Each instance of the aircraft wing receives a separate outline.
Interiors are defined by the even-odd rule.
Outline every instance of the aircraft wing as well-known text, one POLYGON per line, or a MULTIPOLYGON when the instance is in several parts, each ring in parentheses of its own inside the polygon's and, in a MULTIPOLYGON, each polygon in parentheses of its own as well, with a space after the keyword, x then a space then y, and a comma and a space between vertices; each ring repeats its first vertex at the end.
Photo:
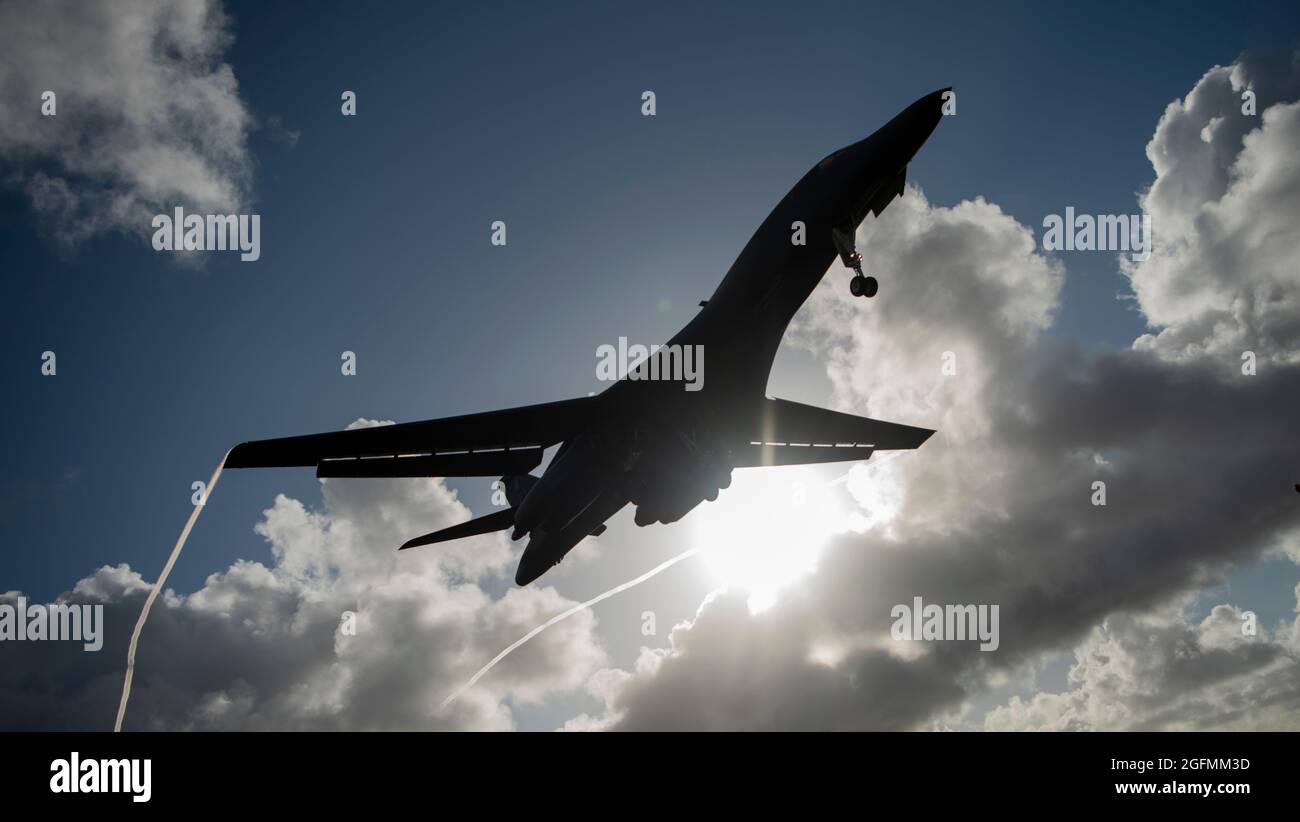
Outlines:
POLYGON ((316 466, 319 477, 482 476, 525 473, 539 463, 544 449, 571 437, 589 423, 596 397, 582 398, 439 419, 247 442, 237 445, 227 456, 225 468, 316 466))
POLYGON ((736 467, 806 464, 868 459, 875 450, 916 449, 933 434, 933 430, 867 418, 779 399, 766 399, 758 420, 757 430, 752 433, 748 441, 733 447, 732 452, 738 459, 736 467))

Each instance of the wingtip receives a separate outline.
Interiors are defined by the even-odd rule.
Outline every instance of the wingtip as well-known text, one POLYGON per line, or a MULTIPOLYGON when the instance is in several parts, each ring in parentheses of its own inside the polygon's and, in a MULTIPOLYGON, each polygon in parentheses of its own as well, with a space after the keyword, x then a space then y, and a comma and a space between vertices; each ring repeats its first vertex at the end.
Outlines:
POLYGON ((248 451, 249 442, 242 442, 231 448, 227 455, 224 464, 224 468, 240 468, 245 467, 245 456, 248 451))
POLYGON ((442 540, 434 538, 438 536, 439 532, 432 533, 413 538, 402 544, 397 550, 402 551, 416 547, 420 547, 437 542, 442 540))

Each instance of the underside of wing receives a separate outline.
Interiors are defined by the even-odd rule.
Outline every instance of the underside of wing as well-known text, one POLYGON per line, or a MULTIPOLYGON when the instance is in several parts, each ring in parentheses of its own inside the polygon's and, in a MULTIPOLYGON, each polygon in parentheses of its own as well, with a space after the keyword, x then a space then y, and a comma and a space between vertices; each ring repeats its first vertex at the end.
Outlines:
POLYGON ((321 477, 487 476, 526 472, 539 463, 544 449, 571 437, 588 425, 597 397, 584 398, 432 420, 248 442, 235 446, 226 459, 225 468, 316 466, 321 477))
POLYGON ((731 448, 737 467, 805 464, 861 460, 880 450, 916 449, 935 432, 928 429, 867 418, 779 399, 766 399, 762 408, 756 428, 748 440, 731 448))

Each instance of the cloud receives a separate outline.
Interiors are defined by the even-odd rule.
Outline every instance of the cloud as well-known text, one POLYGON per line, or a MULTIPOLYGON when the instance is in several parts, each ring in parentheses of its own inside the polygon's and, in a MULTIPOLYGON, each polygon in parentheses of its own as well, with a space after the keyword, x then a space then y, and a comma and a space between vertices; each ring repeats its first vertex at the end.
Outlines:
MULTIPOLYGON (((508 584, 518 552, 498 533, 420 551, 396 552, 393 548, 413 535, 469 518, 469 512, 440 480, 322 480, 323 506, 318 512, 280 494, 255 528, 271 544, 272 564, 243 561, 209 577, 200 589, 184 597, 170 591, 154 610, 142 635, 125 729, 507 729, 513 727, 512 706, 534 703, 578 688, 607 661, 589 610, 558 624, 513 655, 444 712, 438 704, 502 648, 539 623, 575 604, 548 587, 513 588, 508 584), (356 613, 355 636, 341 630, 346 611, 356 613)), ((106 630, 103 651, 86 654, 76 642, 7 642, 0 645, 0 728, 103 729, 111 727, 121 683, 127 638, 149 587, 138 573, 123 565, 99 569, 60 600, 104 604, 106 630)))
POLYGON ((291 148, 296 146, 302 133, 297 130, 291 130, 284 125, 281 117, 276 114, 266 118, 265 127, 268 138, 274 142, 279 143, 291 148))
POLYGON ((1218 605, 1199 623, 1189 622, 1177 607, 1146 615, 1121 614, 1109 618, 1076 649, 1076 662, 1069 672, 1070 691, 1043 692, 1024 700, 1018 696, 986 715, 985 728, 993 730, 1193 730, 1226 727, 1250 730, 1300 730, 1300 620, 1280 627, 1273 638, 1264 629, 1255 637, 1242 636, 1243 612, 1232 605, 1218 605))
POLYGON ((1169 104, 1146 150, 1157 177, 1142 199, 1143 209, 1151 215, 1156 245, 1149 260, 1124 265, 1144 314, 1158 330, 1139 339, 1134 346, 1174 359, 1210 356, 1236 366, 1243 351, 1252 350, 1262 362, 1293 363, 1300 359, 1300 234, 1295 231, 1295 216, 1300 209, 1300 63, 1300 53, 1288 49, 1248 53, 1231 66, 1211 68, 1184 99, 1169 104), (1256 115, 1243 114, 1243 92, 1256 94, 1256 115))
MULTIPOLYGON (((1158 178, 1143 202, 1156 219, 1153 259, 1126 269, 1152 330, 1128 348, 1081 348, 1048 336, 1066 274, 1058 260, 1037 250, 1032 231, 983 198, 940 207, 913 187, 858 236, 883 289, 871 304, 847 296, 841 278, 828 278, 797 319, 788 339, 825 360, 837 408, 940 430, 920 451, 855 467, 843 487, 860 509, 862 529, 830 540, 813 571, 784 589, 771 608, 754 612, 744 591, 718 591, 671 633, 668 648, 645 650, 630 671, 606 666, 588 611, 537 637, 441 716, 432 709, 488 657, 569 603, 548 587, 494 594, 514 555, 498 534, 411 557, 390 550, 410 536, 469 516, 439 481, 326 481, 320 512, 280 496, 257 527, 275 552, 273 564, 238 562, 186 597, 170 595, 145 630, 128 727, 499 728, 512 725, 511 707, 584 686, 605 709, 573 718, 565 729, 924 729, 969 714, 976 699, 1033 671, 1047 655, 1076 650, 1070 690, 1011 698, 974 722, 974 727, 1249 727, 1294 723, 1295 627, 1242 638, 1235 608, 1222 605, 1199 623, 1186 620, 1186 598, 1264 552, 1298 545, 1300 517, 1292 487, 1300 460, 1292 409, 1300 407, 1300 350, 1283 259, 1294 259, 1294 234, 1257 210, 1290 202, 1298 168, 1278 148, 1295 142, 1291 58, 1249 58, 1210 73, 1160 120, 1150 149, 1158 178), (997 652, 980 652, 976 643, 901 643, 890 639, 891 607, 917 596, 934 603, 999 605, 1001 634, 997 652), (1248 127, 1227 118, 1234 83, 1260 90, 1260 123, 1248 127), (1247 377, 1237 368, 1240 346, 1255 347, 1266 367, 1247 377), (337 631, 344 609, 360 614, 357 637, 337 631), (1107 505, 1092 504, 1096 481, 1106 482, 1107 505)), ((96 655, 51 642, 4 648, 0 680, 5 727, 97 727, 112 720, 126 635, 146 590, 137 573, 104 567, 66 596, 104 602, 117 632, 96 655)))
MULTIPOLYGON (((608 706, 601 716, 579 718, 574 727, 781 729, 926 728, 963 715, 990 688, 1015 682, 1051 655, 1080 644, 1082 683, 1103 689, 1111 673, 1099 661, 1111 658, 1131 676, 1104 710, 1098 697, 1063 719, 1087 727, 1247 727, 1294 708, 1295 657, 1292 638, 1253 643, 1225 629, 1236 613, 1221 607, 1199 626, 1174 621, 1166 609, 1252 558, 1300 540, 1300 512, 1291 489, 1300 456, 1292 409, 1300 407, 1300 348, 1292 296, 1267 297, 1292 274, 1272 261, 1296 260, 1294 230, 1277 231, 1300 167, 1278 147, 1295 143, 1293 106, 1263 94, 1288 85, 1254 76, 1260 69, 1294 64, 1247 59, 1219 74, 1256 86, 1269 103, 1258 131, 1242 136, 1237 150, 1218 142, 1237 126, 1216 125, 1206 157, 1199 134, 1211 120, 1194 101, 1196 142, 1168 139, 1181 114, 1171 106, 1153 139, 1158 179, 1145 201, 1155 216, 1157 256, 1132 270, 1136 299, 1155 329, 1129 349, 1083 348, 1044 335, 1059 302, 1063 270, 1035 248, 1031 231, 983 199, 935 207, 915 188, 860 229, 859 246, 882 277, 882 293, 866 308, 829 277, 791 328, 790 340, 826 359, 837 408, 939 429, 923 449, 878 467, 856 466, 847 485, 865 511, 873 484, 891 482, 891 517, 829 543, 815 572, 789 587, 772 609, 753 614, 741 592, 725 592, 705 602, 691 622, 674 628, 667 649, 646 650, 633 671, 604 671, 588 689, 608 706), (999 605, 1001 647, 985 654, 973 643, 902 643, 890 640, 891 607, 917 596, 934 603, 999 605), (1270 363, 1255 376, 1241 374, 1236 346, 1248 339, 1270 363), (1186 248, 1215 258, 1184 276, 1186 248), (1095 481, 1106 483, 1107 505, 1092 503, 1095 481), (1187 713, 1160 713, 1154 693, 1187 713), (955 355, 956 375, 942 374, 945 351, 955 355), (1278 213, 1251 215, 1270 196, 1278 213), (1184 300, 1188 289, 1214 296, 1184 300)), ((990 715, 989 727, 1026 726, 1081 694, 1073 692, 1013 702, 990 715)))
POLYGON ((82 3, 75 0, 16 0, 0 5, 0 49, 6 56, 5 70, 0 73, 0 158, 16 169, 6 175, 6 183, 21 187, 61 244, 69 245, 108 230, 146 237, 152 216, 178 205, 197 213, 236 213, 247 209, 253 166, 246 142, 252 120, 230 65, 222 58, 232 39, 228 20, 216 0, 128 0, 112 3, 82 3), (42 93, 48 90, 57 94, 57 114, 41 116, 42 93))

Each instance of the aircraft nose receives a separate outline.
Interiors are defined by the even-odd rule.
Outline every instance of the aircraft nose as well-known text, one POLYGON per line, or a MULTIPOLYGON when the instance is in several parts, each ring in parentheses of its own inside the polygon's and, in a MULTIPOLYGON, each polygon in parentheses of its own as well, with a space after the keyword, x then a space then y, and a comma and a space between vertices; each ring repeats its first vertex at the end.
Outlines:
POLYGON ((873 134, 825 159, 817 168, 826 169, 829 177, 836 181, 841 198, 835 198, 837 204, 843 196, 856 203, 884 177, 886 182, 907 166, 935 129, 942 118, 945 98, 952 88, 943 88, 924 96, 909 105, 873 134))
POLYGON ((942 118, 946 95, 952 91, 951 86, 936 91, 917 100, 897 115, 885 128, 891 136, 890 142, 902 152, 901 165, 908 163, 933 132, 942 118))

